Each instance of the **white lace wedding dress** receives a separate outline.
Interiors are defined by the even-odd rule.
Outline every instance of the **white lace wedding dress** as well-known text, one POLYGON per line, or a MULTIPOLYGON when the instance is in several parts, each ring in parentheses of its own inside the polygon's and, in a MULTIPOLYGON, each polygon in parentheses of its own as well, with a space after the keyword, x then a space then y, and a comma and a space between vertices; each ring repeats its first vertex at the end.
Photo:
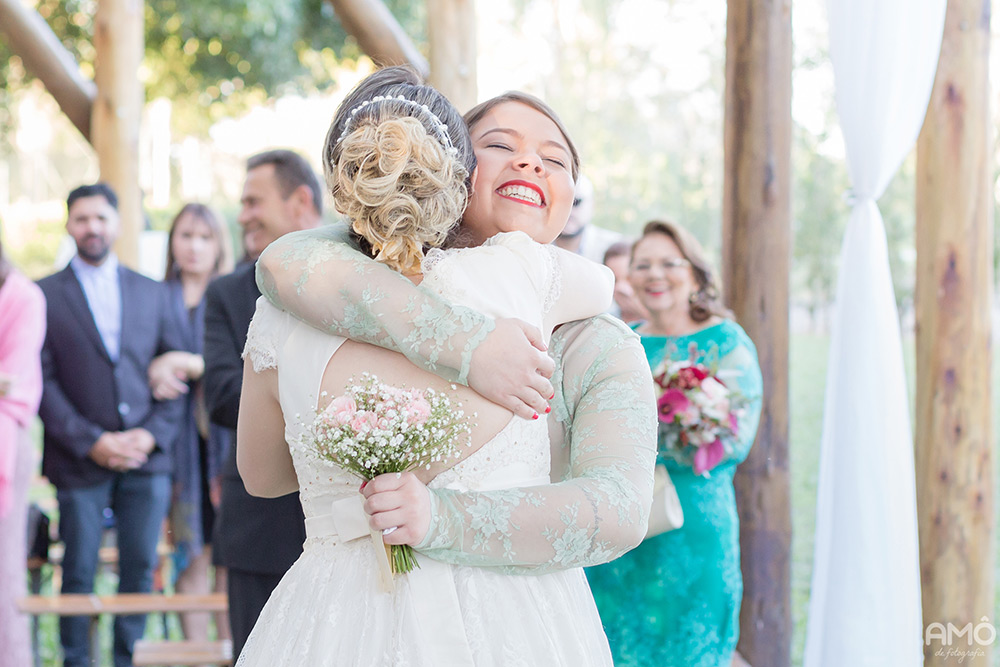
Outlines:
MULTIPOLYGON (((378 584, 375 544, 365 531, 357 477, 313 455, 304 428, 315 412, 323 370, 344 339, 315 330, 261 299, 249 333, 246 352, 257 369, 278 368, 279 399, 286 422, 286 437, 299 481, 307 534, 303 554, 284 577, 266 605, 236 665, 241 666, 419 666, 474 665, 482 667, 612 665, 610 651, 586 580, 580 568, 535 575, 511 575, 495 569, 443 564, 418 553, 419 569, 396 577, 393 591, 383 593, 378 584)), ((588 274, 595 289, 565 292, 560 287, 568 280, 579 286, 589 268, 573 263, 567 276, 567 257, 514 232, 495 237, 483 248, 432 253, 426 262, 423 286, 451 300, 495 316, 518 316, 549 332, 554 324, 600 312, 611 292, 605 274, 588 274)), ((549 483, 550 452, 545 420, 530 421, 515 418, 477 452, 430 483, 430 488, 490 491, 549 483)), ((489 517, 476 539, 496 539, 489 527, 505 517, 489 517)))

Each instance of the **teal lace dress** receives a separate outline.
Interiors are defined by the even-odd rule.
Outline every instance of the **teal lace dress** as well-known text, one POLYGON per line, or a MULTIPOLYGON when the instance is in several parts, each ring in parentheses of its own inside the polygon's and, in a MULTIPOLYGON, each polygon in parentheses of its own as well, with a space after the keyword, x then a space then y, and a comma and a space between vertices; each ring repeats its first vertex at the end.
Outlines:
POLYGON ((659 455, 658 461, 666 465, 683 507, 684 525, 678 529, 649 538, 617 560, 586 570, 617 666, 729 667, 738 638, 742 585, 739 548, 739 525, 733 485, 734 468, 747 457, 756 433, 760 414, 762 382, 755 347, 740 325, 727 320, 689 335, 680 337, 642 336, 641 341, 651 368, 655 368, 668 356, 676 361, 688 358, 693 345, 697 348, 697 361, 716 367, 729 386, 735 384, 748 402, 739 423, 739 437, 731 445, 731 454, 705 477, 694 474, 690 466, 659 455))

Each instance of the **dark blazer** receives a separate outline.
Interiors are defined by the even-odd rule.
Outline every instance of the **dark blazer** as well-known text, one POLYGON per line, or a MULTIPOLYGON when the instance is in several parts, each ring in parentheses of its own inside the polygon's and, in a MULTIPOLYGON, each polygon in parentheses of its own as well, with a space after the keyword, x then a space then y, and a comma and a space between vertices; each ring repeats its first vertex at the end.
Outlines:
MULTIPOLYGON (((304 519, 297 492, 273 499, 258 498, 248 494, 237 470, 235 436, 222 468, 222 500, 213 537, 213 559, 216 564, 258 574, 282 575, 301 554, 305 538, 304 519)), ((233 273, 214 280, 206 290, 205 335, 204 349, 205 373, 203 378, 206 406, 213 422, 232 429, 236 428, 243 374, 242 354, 259 291, 256 286, 253 262, 240 264, 233 273)))
POLYGON ((72 488, 96 485, 118 474, 93 462, 87 455, 102 433, 143 427, 153 435, 157 445, 139 471, 149 473, 171 473, 172 467, 170 456, 183 406, 179 400, 159 402, 153 399, 148 383, 147 368, 156 355, 180 347, 178 332, 171 325, 167 293, 161 284, 123 267, 119 269, 122 321, 119 360, 113 362, 106 351, 81 286, 72 269, 68 266, 63 270, 38 282, 47 300, 47 330, 41 356, 43 371, 43 393, 39 413, 44 426, 43 474, 58 488, 72 488))

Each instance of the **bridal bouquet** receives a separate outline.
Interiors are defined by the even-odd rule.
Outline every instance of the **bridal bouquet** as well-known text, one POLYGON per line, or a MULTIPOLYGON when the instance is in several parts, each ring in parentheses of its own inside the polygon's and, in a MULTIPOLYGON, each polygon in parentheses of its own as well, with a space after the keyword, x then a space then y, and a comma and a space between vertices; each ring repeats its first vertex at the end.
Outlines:
POLYGON ((738 393, 729 389, 717 373, 705 365, 694 362, 694 352, 689 360, 676 361, 666 360, 653 375, 660 395, 657 402, 657 411, 667 451, 663 454, 691 466, 697 475, 706 475, 722 461, 726 454, 731 453, 731 440, 737 435, 738 427, 740 397, 738 393))
MULTIPOLYGON (((376 376, 364 372, 359 383, 352 383, 344 395, 336 397, 317 416, 310 428, 316 454, 367 480, 386 473, 400 473, 455 457, 460 444, 469 444, 471 429, 459 404, 454 404, 445 394, 429 389, 404 389, 381 382, 376 376)), ((393 573, 405 573, 418 566, 412 548, 407 545, 386 546, 393 573)))

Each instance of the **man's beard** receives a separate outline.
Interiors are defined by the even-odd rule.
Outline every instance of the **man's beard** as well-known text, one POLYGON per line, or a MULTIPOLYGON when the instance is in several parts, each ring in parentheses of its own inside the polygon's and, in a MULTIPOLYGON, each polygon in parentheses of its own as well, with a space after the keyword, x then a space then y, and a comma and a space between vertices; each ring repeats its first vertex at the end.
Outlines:
POLYGON ((77 249, 78 255, 89 263, 94 264, 100 264, 108 255, 110 251, 110 245, 102 242, 94 251, 87 250, 85 243, 77 244, 77 249))

